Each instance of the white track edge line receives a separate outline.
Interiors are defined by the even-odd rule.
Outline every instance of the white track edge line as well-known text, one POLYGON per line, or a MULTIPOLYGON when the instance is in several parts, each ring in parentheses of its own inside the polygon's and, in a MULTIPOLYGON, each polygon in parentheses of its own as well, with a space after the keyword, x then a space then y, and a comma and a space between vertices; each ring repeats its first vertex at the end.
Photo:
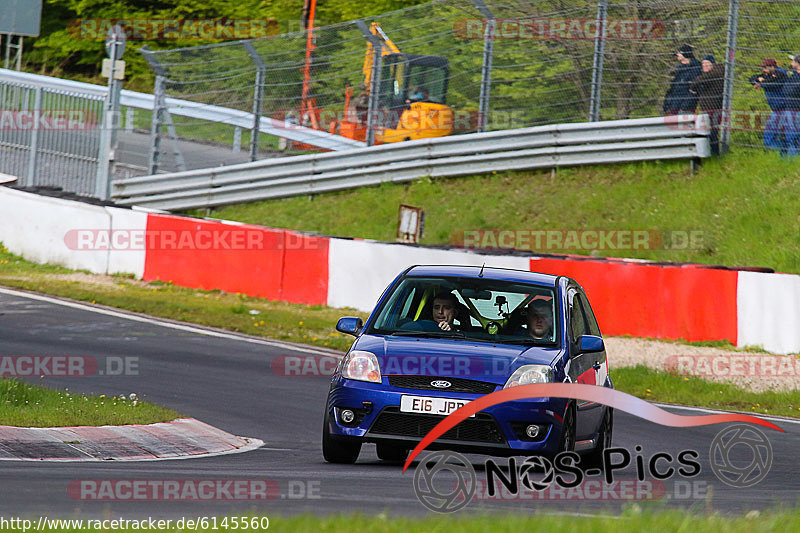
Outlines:
POLYGON ((337 354, 325 351, 316 350, 312 347, 305 348, 275 340, 256 339, 234 333, 225 333, 196 326, 191 326, 123 312, 94 307, 90 305, 37 294, 0 287, 0 293, 18 297, 27 298, 110 316, 151 324, 173 329, 210 336, 282 348, 303 353, 310 353, 327 356, 333 356, 337 354))

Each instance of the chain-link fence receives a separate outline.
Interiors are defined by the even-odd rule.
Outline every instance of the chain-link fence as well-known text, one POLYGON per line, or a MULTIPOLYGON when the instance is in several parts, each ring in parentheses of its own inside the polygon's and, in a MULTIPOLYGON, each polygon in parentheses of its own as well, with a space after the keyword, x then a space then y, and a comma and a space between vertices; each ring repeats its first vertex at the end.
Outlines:
MULTIPOLYGON (((283 123, 370 141, 368 127, 374 126, 380 143, 382 132, 428 128, 430 137, 443 134, 435 120, 425 124, 422 116, 404 116, 415 96, 447 107, 437 118, 448 122, 452 134, 554 123, 648 117, 674 113, 664 101, 680 65, 675 52, 684 44, 692 47, 689 68, 697 75, 701 72, 700 59, 711 54, 729 78, 712 87, 718 94, 704 103, 716 102, 713 117, 722 130, 722 139, 733 146, 760 147, 771 111, 763 90, 753 87, 750 77, 761 72, 763 59, 774 58, 788 70, 788 55, 800 46, 800 5, 790 0, 652 0, 616 2, 612 0, 441 0, 360 20, 262 39, 144 53, 159 77, 165 96, 236 109, 283 123), (373 54, 369 45, 384 46, 382 59, 373 54), (377 89, 379 96, 371 102, 369 96, 377 89), (417 120, 404 130, 409 118, 417 120)), ((227 128, 211 122, 163 116, 153 124, 152 133, 186 136, 206 142, 222 141, 250 147, 251 160, 284 151, 316 149, 315 145, 227 128)))

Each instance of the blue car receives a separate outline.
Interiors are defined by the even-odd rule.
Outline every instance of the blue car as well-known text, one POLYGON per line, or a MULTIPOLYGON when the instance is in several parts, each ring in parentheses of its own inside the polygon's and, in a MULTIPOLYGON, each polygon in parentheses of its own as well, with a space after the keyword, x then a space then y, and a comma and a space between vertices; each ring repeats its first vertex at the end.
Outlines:
MULTIPOLYGON (((324 459, 333 463, 355 463, 363 443, 375 443, 379 459, 399 463, 439 421, 463 405, 483 395, 513 386, 546 382, 571 382, 613 387, 608 371, 604 342, 588 300, 581 286, 569 277, 498 268, 463 266, 413 266, 402 272, 384 292, 365 324, 357 317, 340 318, 336 330, 357 337, 333 375, 325 409, 322 440, 324 459)), ((602 451, 611 445, 614 410, 601 404, 556 398, 533 398, 494 405, 459 423, 428 447, 494 455, 554 455, 562 451, 578 451, 583 467, 602 467, 602 451)))

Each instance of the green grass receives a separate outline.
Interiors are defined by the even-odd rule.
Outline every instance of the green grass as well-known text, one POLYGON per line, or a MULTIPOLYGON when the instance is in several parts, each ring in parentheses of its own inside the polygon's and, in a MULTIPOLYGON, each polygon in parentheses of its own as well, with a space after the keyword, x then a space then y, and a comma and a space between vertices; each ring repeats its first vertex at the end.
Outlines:
POLYGON ((611 368, 610 373, 617 389, 652 402, 658 402, 697 406, 734 411, 794 417, 800 418, 800 390, 784 391, 768 391, 757 393, 748 391, 730 384, 714 382, 695 377, 690 377, 651 369, 641 365, 634 367, 611 368))
MULTIPOLYGON (((423 518, 392 517, 384 513, 371 516, 361 514, 351 515, 335 515, 324 517, 306 515, 284 518, 276 516, 269 517, 269 531, 300 533, 329 533, 366 531, 377 533, 443 533, 460 530, 465 533, 482 533, 488 531, 495 533, 515 533, 521 531, 546 531, 550 533, 594 533, 600 531, 613 531, 617 533, 638 533, 646 531, 673 532, 698 532, 755 533, 800 531, 800 513, 797 509, 779 508, 762 512, 750 511, 749 506, 743 506, 741 516, 723 516, 712 512, 694 513, 688 511, 668 510, 632 505, 618 515, 574 516, 560 516, 536 512, 533 508, 530 513, 472 514, 431 515, 423 518)), ((70 533, 89 530, 73 528, 48 529, 48 531, 70 533)), ((216 529, 200 527, 196 531, 220 531, 233 530, 218 527, 223 518, 218 518, 216 529)), ((169 532, 186 531, 185 522, 182 531, 175 528, 177 520, 173 519, 171 526, 160 530, 169 532)), ((139 531, 122 528, 113 531, 139 531)), ((266 531, 260 528, 250 531, 266 531)))
POLYGON ((89 426, 112 425, 146 424, 169 421, 180 417, 180 413, 140 400, 136 397, 131 398, 130 391, 113 396, 72 394, 68 390, 62 391, 45 388, 15 379, 0 378, 0 425, 27 427, 89 426))
MULTIPOLYGON (((339 236, 395 240, 398 205, 402 203, 422 207, 426 212, 424 244, 448 244, 453 233, 476 229, 568 230, 575 229, 647 229, 703 232, 703 242, 696 249, 674 250, 622 250, 600 251, 598 255, 727 265, 770 267, 783 272, 800 273, 800 218, 796 207, 800 201, 800 166, 797 161, 782 159, 776 154, 753 150, 732 153, 723 158, 707 160, 693 176, 687 162, 655 162, 559 169, 552 178, 550 170, 502 173, 453 179, 421 179, 408 184, 388 184, 351 191, 288 198, 224 207, 213 212, 212 217, 339 236)), ((570 249, 568 253, 589 253, 570 249)))
POLYGON ((0 243, 0 285, 4 285, 127 310, 165 318, 211 326, 238 332, 344 351, 352 344, 353 337, 336 332, 334 327, 338 318, 346 315, 366 318, 367 314, 351 309, 341 309, 316 305, 293 304, 219 291, 206 291, 181 287, 160 281, 148 283, 136 281, 125 275, 91 278, 105 280, 107 283, 90 283, 63 278, 75 272, 62 267, 32 263, 10 253, 0 243))

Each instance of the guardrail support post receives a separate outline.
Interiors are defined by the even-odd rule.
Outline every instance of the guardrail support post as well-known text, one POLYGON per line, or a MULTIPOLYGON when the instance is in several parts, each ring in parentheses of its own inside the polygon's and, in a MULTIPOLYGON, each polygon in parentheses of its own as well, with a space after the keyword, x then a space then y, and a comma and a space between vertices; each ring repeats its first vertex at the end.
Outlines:
POLYGON ((242 128, 237 126, 234 129, 233 143, 232 152, 235 153, 239 153, 241 150, 242 128))
POLYGON ((479 108, 477 129, 478 133, 487 131, 489 112, 494 40, 495 36, 496 24, 493 14, 484 3, 482 0, 474 0, 475 5, 485 19, 483 58, 481 74, 481 81, 479 101, 479 108))
POLYGON ((42 93, 43 89, 40 85, 35 88, 35 93, 33 107, 34 120, 33 121, 34 126, 31 131, 27 172, 27 178, 25 184, 28 188, 36 185, 36 176, 38 157, 38 140, 39 128, 42 100, 42 93))
POLYGON ((607 33, 607 20, 608 0, 598 0, 597 19, 597 36, 595 37, 590 101, 589 121, 594 122, 600 120, 600 110, 605 41, 607 33))
POLYGON ((720 154, 725 153, 729 151, 730 138, 731 132, 731 121, 735 60, 735 56, 737 45, 738 21, 739 0, 729 0, 729 7, 726 52, 725 75, 724 79, 722 113, 722 117, 710 117, 713 127, 715 121, 719 122, 719 136, 720 154))
POLYGON ((256 65, 257 69, 254 88, 253 117, 254 115, 253 125, 251 133, 250 160, 255 162, 258 158, 258 145, 260 129, 260 122, 263 104, 263 88, 265 83, 266 73, 266 66, 250 41, 242 41, 243 44, 249 55, 256 65))

